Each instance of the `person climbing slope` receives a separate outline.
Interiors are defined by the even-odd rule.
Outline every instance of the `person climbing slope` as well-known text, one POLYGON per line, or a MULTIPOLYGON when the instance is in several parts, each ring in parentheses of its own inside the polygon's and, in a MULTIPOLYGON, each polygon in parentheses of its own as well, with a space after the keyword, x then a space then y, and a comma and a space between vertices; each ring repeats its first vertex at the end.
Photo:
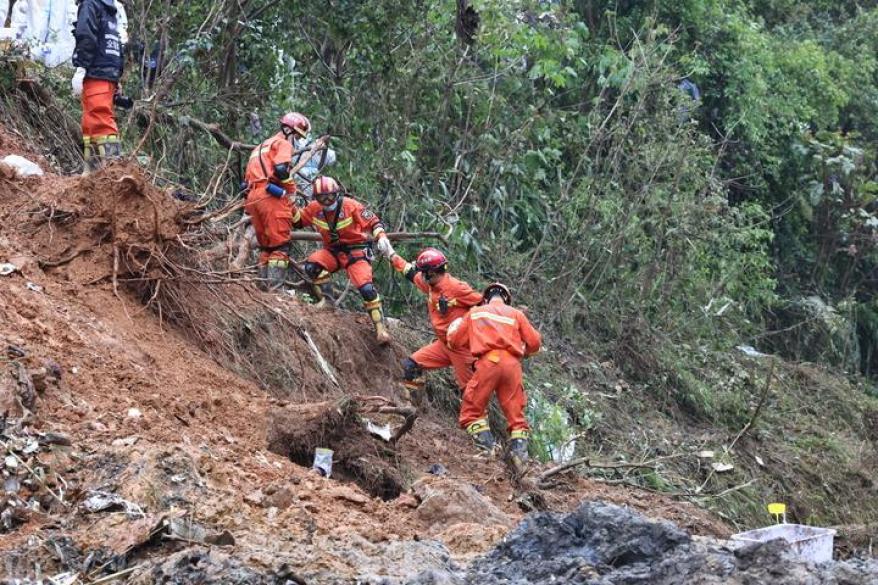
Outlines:
POLYGON ((304 265, 304 270, 313 283, 313 291, 319 305, 323 305, 331 287, 331 275, 341 269, 345 270, 352 284, 356 287, 364 301, 364 307, 371 319, 375 328, 377 341, 382 345, 390 342, 391 338, 384 321, 381 298, 373 282, 372 262, 374 257, 373 244, 386 258, 391 258, 395 253, 379 217, 354 198, 343 195, 337 180, 328 176, 319 176, 312 182, 312 192, 315 199, 301 209, 294 208, 292 224, 297 228, 313 226, 321 236, 323 247, 310 255, 304 265))
POLYGON ((538 352, 541 347, 541 337, 522 311, 510 306, 512 299, 509 289, 501 283, 492 283, 484 290, 482 304, 474 308, 464 317, 451 324, 448 330, 448 345, 453 349, 468 346, 475 359, 475 372, 465 389, 458 422, 472 437, 477 447, 489 451, 495 448, 495 439, 487 420, 487 408, 492 393, 496 391, 501 408, 507 420, 510 437, 510 454, 516 467, 521 471, 528 460, 528 437, 530 428, 525 417, 527 400, 522 381, 522 359, 538 352))
POLYGON ((398 254, 394 254, 390 260, 395 269, 406 277, 416 287, 427 296, 427 310, 436 339, 403 360, 404 376, 403 383, 410 401, 417 404, 423 400, 424 370, 440 369, 451 366, 458 386, 462 392, 472 376, 473 358, 467 346, 453 350, 448 347, 446 337, 448 326, 455 320, 462 317, 482 300, 482 295, 465 282, 451 276, 448 272, 448 260, 442 252, 434 248, 426 248, 417 257, 413 265, 398 254))

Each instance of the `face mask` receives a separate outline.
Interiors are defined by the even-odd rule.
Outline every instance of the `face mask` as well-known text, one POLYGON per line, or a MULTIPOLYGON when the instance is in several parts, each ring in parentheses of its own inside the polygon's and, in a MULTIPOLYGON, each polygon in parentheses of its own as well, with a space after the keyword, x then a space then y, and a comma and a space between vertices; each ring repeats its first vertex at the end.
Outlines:
POLYGON ((294 149, 298 150, 302 150, 308 147, 310 142, 310 140, 307 136, 305 137, 296 138, 293 142, 294 149))
POLYGON ((323 206, 324 211, 334 211, 338 206, 338 200, 335 200, 331 205, 327 206, 323 206))

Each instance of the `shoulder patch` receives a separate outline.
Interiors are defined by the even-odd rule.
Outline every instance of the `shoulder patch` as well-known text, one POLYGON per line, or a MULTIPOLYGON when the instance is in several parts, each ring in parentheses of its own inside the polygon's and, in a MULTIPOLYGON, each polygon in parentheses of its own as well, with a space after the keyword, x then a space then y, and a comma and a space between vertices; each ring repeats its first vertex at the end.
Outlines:
POLYGON ((373 213, 367 209, 361 213, 361 217, 365 220, 369 220, 376 216, 373 213))

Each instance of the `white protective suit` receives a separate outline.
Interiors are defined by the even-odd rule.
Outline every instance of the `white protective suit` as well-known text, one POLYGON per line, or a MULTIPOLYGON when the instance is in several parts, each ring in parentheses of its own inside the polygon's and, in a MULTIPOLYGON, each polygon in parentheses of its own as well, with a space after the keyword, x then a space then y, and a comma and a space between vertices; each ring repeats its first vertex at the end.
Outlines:
MULTIPOLYGON (((72 32, 77 16, 77 0, 17 0, 13 7, 11 27, 15 32, 17 38, 29 46, 32 60, 41 62, 49 68, 69 63, 75 48, 75 41, 72 32)), ((127 16, 124 6, 116 0, 118 30, 123 45, 128 43, 127 16)))

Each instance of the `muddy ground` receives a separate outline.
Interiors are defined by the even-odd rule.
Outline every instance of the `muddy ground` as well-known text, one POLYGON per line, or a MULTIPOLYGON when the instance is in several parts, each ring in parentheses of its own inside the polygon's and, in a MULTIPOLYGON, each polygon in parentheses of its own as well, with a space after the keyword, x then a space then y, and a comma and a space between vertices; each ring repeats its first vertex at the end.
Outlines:
MULTIPOLYGON (((519 528, 508 541, 489 553, 525 515, 517 500, 521 490, 500 461, 479 458, 453 420, 428 407, 396 445, 361 431, 337 434, 338 460, 348 462, 331 478, 320 477, 307 465, 300 414, 353 396, 398 399, 399 359, 425 340, 396 325, 397 342, 387 349, 376 345, 366 316, 331 309, 317 310, 293 296, 261 293, 246 276, 230 277, 221 270, 192 261, 192 207, 157 189, 136 165, 120 164, 87 178, 54 176, 24 180, 0 176, 0 262, 12 263, 16 270, 0 278, 0 408, 4 493, 0 507, 0 571, 7 584, 55 577, 57 583, 383 583, 426 582, 430 573, 449 582, 502 578, 491 567, 510 565, 511 544, 530 528, 519 528), (392 478, 393 490, 375 490, 375 478, 392 478), (275 438, 287 437, 280 447, 268 448, 275 438), (331 379, 316 354, 330 363, 331 379)), ((550 512, 570 512, 585 498, 622 504, 653 518, 671 520, 692 534, 726 537, 730 529, 698 507, 658 494, 593 482, 570 475, 540 495, 550 512)), ((0 135, 0 155, 23 143, 0 135)), ((536 516, 526 526, 548 522, 557 516, 536 516)), ((364 415, 338 423, 364 425, 364 415)))

